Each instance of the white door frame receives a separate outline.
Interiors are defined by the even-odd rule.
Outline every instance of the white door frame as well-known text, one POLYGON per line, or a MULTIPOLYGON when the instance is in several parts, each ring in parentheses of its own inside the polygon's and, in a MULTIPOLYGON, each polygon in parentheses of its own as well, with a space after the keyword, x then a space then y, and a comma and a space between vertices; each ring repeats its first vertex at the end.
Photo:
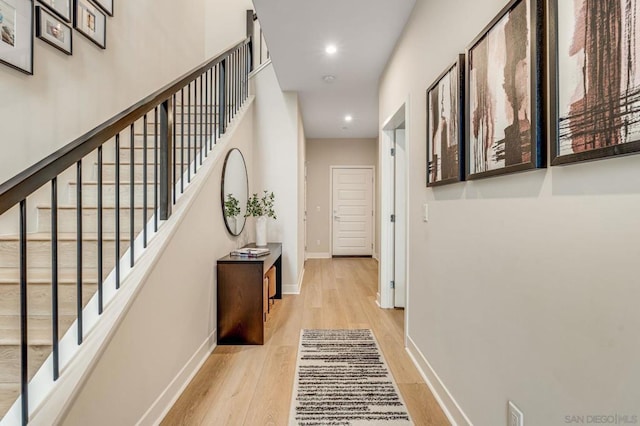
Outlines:
MULTIPOLYGON (((393 309, 395 304, 394 291, 391 287, 391 283, 394 279, 393 269, 394 265, 394 229, 390 221, 390 217, 394 212, 395 208, 394 201, 394 160, 390 153, 394 143, 394 130, 405 122, 405 154, 407 159, 411 158, 410 151, 410 99, 408 96, 395 112, 384 121, 380 129, 380 144, 379 161, 381 169, 381 195, 381 224, 379 278, 380 297, 379 304, 382 309, 393 309)), ((409 212, 410 200, 409 181, 410 160, 408 160, 405 168, 407 189, 406 196, 405 222, 407 226, 405 265, 395 265, 406 268, 405 299, 405 335, 408 328, 408 312, 410 303, 409 248, 410 233, 409 228, 409 212)))
POLYGON ((372 206, 373 214, 371 236, 372 234, 372 258, 375 251, 375 246, 376 242, 375 238, 376 210, 376 200, 375 181, 376 177, 375 170, 375 166, 366 166, 358 165, 360 166, 340 165, 330 165, 329 178, 330 176, 330 195, 329 218, 330 229, 329 230, 329 255, 333 257, 333 173, 334 169, 368 169, 372 170, 373 181, 372 184, 372 206))

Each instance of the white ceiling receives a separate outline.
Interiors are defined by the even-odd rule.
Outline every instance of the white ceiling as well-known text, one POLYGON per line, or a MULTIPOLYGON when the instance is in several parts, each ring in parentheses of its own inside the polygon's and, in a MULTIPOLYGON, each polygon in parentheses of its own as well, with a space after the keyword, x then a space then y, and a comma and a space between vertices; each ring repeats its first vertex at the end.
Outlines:
POLYGON ((271 58, 282 90, 298 92, 307 138, 374 138, 378 136, 378 84, 379 78, 413 8, 416 0, 254 0, 254 5, 268 45, 271 58), (331 56, 324 52, 327 44, 335 44, 339 51, 331 56), (335 75, 334 83, 328 84, 321 79, 325 75, 335 75), (352 123, 345 123, 344 118, 348 113, 354 117, 352 123))

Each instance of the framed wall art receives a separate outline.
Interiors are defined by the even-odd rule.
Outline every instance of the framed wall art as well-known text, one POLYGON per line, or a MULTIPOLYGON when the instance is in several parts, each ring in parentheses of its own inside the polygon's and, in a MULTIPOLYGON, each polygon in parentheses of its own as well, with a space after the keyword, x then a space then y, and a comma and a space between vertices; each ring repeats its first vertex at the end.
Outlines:
POLYGON ((33 74, 33 13, 34 7, 33 0, 0 0, 0 62, 22 72, 31 75, 33 74))
POLYGON ((72 29, 51 13, 46 9, 36 5, 36 36, 56 48, 68 55, 72 55, 72 29))
POLYGON ((75 0, 74 26, 77 30, 100 48, 105 49, 106 47, 106 16, 103 11, 87 0, 75 0))
POLYGON ((94 0, 95 4, 101 8, 107 15, 112 16, 113 16, 113 9, 114 5, 113 4, 113 0, 94 0))
POLYGON ((544 0, 512 0, 503 9, 470 45, 467 50, 466 125, 466 152, 467 180, 538 168, 546 166, 545 138, 543 49, 544 43, 544 0))
POLYGON ((640 0, 552 0, 550 8, 550 44, 552 51, 550 55, 551 119, 551 165, 557 165, 632 153, 640 151, 640 0))
POLYGON ((448 67, 427 90, 426 94, 427 102, 427 186, 435 186, 464 181, 464 81, 465 55, 459 55, 457 61, 448 67))
POLYGON ((72 0, 39 0, 40 3, 45 6, 57 15, 66 22, 71 23, 72 21, 72 0))

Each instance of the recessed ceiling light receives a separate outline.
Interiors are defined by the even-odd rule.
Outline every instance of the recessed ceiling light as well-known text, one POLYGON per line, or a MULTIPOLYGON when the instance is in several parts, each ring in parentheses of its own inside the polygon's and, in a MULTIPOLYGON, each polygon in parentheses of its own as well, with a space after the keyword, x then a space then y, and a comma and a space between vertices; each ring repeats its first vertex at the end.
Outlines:
POLYGON ((332 83, 335 81, 336 77, 335 75, 326 75, 322 77, 322 78, 325 83, 332 83))
POLYGON ((327 54, 332 55, 336 53, 337 52, 337 48, 335 45, 331 44, 326 46, 325 51, 327 54))
POLYGON ((353 119, 354 118, 350 115, 346 115, 344 119, 347 122, 351 122, 353 119))

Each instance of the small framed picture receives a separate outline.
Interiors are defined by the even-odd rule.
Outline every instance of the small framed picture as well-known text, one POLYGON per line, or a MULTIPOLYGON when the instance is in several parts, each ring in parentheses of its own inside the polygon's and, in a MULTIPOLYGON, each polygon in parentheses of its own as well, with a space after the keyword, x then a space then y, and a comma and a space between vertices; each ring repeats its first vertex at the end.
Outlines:
POLYGON ((56 48, 60 50, 68 55, 72 55, 72 29, 51 13, 46 9, 36 5, 36 36, 56 48))
POLYGON ((464 172, 464 107, 465 55, 458 55, 458 59, 445 70, 427 90, 427 186, 430 187, 463 181, 465 177, 464 172))
POLYGON ((113 10, 114 6, 113 4, 113 0, 93 0, 97 6, 99 6, 107 15, 112 16, 113 16, 113 10))
POLYGON ((100 48, 105 49, 106 47, 106 15, 97 7, 87 0, 75 0, 74 26, 77 30, 100 48))
POLYGON ((34 7, 33 0, 0 0, 0 62, 22 72, 31 75, 33 74, 33 13, 34 7))
POLYGON ((45 6, 66 22, 71 23, 72 19, 72 15, 71 0, 39 0, 40 3, 45 6))

